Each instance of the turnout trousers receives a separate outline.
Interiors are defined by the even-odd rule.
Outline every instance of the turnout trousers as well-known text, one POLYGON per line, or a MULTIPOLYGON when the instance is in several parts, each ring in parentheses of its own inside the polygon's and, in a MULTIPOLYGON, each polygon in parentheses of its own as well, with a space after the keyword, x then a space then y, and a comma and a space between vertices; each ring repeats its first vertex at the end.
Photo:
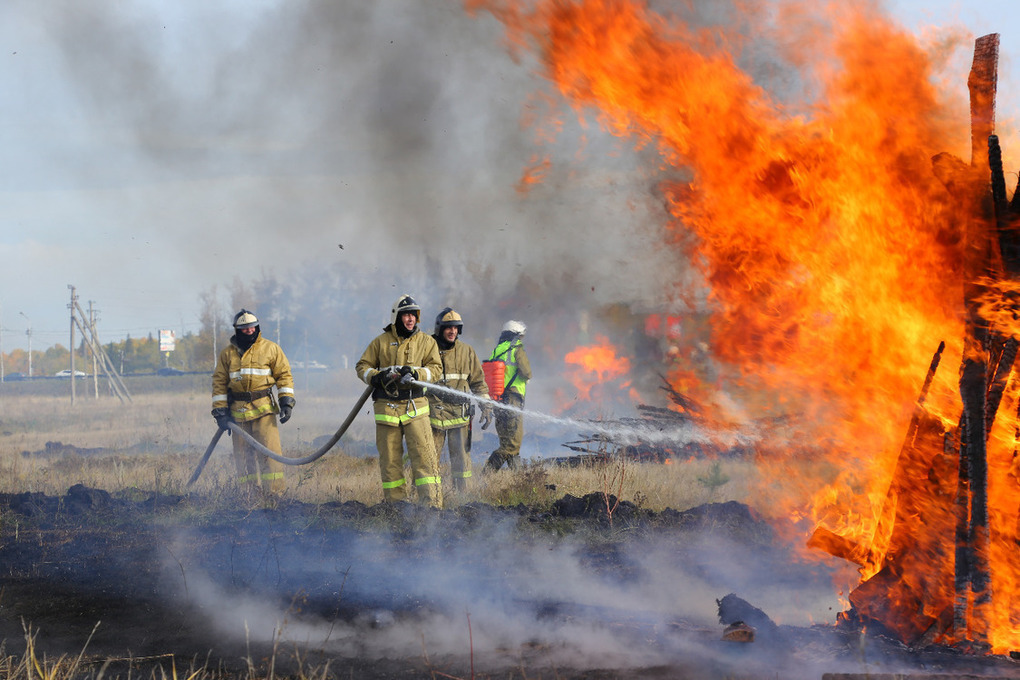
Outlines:
MULTIPOLYGON (((251 491, 261 489, 265 494, 282 495, 285 490, 284 465, 261 454, 242 437, 235 434, 232 438, 234 460, 240 485, 251 491)), ((282 451, 276 414, 268 414, 256 419, 237 423, 243 430, 268 449, 282 456, 282 451)))
POLYGON ((432 432, 437 458, 441 458, 444 444, 448 443, 448 447, 454 486, 457 491, 464 491, 473 487, 472 470, 470 455, 466 449, 466 442, 470 426, 466 426, 447 429, 439 429, 433 428, 432 432))
POLYGON ((403 501, 407 495, 404 465, 404 442, 406 441, 407 451, 411 466, 411 480, 416 488, 419 503, 440 509, 443 504, 439 467, 427 412, 423 415, 397 424, 376 424, 376 439, 383 490, 383 502, 403 501))
MULTIPOLYGON (((492 470, 499 470, 505 462, 509 468, 514 469, 518 468, 520 450, 523 438, 523 414, 516 410, 504 409, 497 406, 495 410, 495 428, 500 442, 499 446, 490 456, 486 464, 486 468, 492 470)), ((524 399, 519 393, 512 391, 504 392, 502 399, 504 403, 517 409, 523 409, 524 399)))

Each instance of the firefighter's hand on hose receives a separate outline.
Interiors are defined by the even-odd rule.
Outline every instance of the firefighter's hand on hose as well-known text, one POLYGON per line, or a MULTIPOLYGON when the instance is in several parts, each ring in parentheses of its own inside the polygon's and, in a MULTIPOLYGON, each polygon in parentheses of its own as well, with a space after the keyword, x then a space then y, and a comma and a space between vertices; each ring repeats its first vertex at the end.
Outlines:
POLYGON ((399 370, 400 378, 400 382, 401 386, 407 386, 418 379, 416 371, 409 366, 405 365, 399 370))
POLYGON ((224 407, 220 407, 212 409, 211 413, 216 421, 219 428, 227 432, 228 436, 231 434, 229 426, 233 419, 228 408, 224 407))
POLYGON ((281 411, 280 420, 280 424, 286 423, 291 417, 293 408, 296 402, 293 398, 284 396, 279 399, 281 411))
POLYGON ((493 411, 491 407, 485 406, 482 411, 481 429, 484 430, 488 428, 492 421, 493 411))
POLYGON ((386 390, 391 385, 393 380, 396 375, 395 371, 391 368, 379 369, 369 380, 370 385, 375 388, 386 390))

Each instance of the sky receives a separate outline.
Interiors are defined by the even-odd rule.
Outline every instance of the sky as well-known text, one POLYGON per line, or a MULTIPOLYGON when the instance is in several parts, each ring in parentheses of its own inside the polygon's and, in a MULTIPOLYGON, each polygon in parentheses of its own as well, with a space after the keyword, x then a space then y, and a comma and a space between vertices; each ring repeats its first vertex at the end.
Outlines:
MULTIPOLYGON (((591 132, 586 140, 588 156, 611 158, 555 178, 550 189, 523 196, 515 187, 534 152, 534 132, 521 127, 521 117, 539 86, 536 74, 506 51, 501 27, 490 17, 467 17, 459 2, 407 0, 320 3, 312 0, 198 0, 77 3, 70 0, 5 0, 0 9, 0 140, 0 343, 4 352, 27 347, 29 328, 35 350, 69 341, 68 303, 73 285, 81 307, 94 306, 103 343, 173 329, 178 335, 200 329, 201 295, 268 272, 283 278, 327 261, 378 287, 380 300, 389 300, 420 279, 397 274, 400 262, 417 262, 418 277, 434 275, 454 289, 460 280, 449 271, 456 256, 497 283, 512 285, 525 274, 538 281, 573 274, 619 274, 600 291, 601 301, 644 299, 655 293, 641 272, 671 267, 638 223, 654 219, 653 208, 640 205, 649 183, 629 156, 613 155, 613 144, 591 132), (607 172, 613 178, 611 190, 596 184, 607 172), (620 221, 636 222, 631 234, 618 229, 620 221)), ((1020 8, 1008 1, 887 0, 888 11, 911 32, 930 37, 952 28, 976 36, 1000 32, 999 111, 1020 111, 1016 62, 1020 57, 1020 8)), ((972 54, 959 53, 958 68, 965 75, 972 54)))

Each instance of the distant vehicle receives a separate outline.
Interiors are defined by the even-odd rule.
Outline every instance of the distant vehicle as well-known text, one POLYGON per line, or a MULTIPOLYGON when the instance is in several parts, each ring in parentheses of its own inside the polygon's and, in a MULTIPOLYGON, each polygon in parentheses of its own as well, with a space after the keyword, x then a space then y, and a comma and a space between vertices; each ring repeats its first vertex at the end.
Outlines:
POLYGON ((27 376, 23 373, 19 372, 15 372, 4 375, 4 381, 22 381, 27 380, 27 376))
POLYGON ((157 370, 157 375, 164 376, 178 376, 186 374, 181 370, 169 367, 162 367, 157 370))
MULTIPOLYGON (((67 369, 56 372, 54 377, 66 378, 70 378, 72 374, 71 370, 67 369)), ((80 378, 88 377, 85 372, 74 370, 74 376, 80 378)))

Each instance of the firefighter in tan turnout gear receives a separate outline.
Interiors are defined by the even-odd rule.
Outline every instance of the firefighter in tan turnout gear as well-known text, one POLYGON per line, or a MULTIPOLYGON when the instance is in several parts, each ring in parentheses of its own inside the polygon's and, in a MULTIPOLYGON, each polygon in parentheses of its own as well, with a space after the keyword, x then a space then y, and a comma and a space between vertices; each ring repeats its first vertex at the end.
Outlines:
MULTIPOLYGON (((471 422, 474 406, 470 399, 438 390, 433 390, 428 393, 430 408, 430 419, 437 457, 441 457, 444 442, 448 444, 452 474, 455 488, 460 491, 471 488, 473 480, 469 446, 471 422)), ((433 337, 437 343, 442 364, 442 373, 436 383, 441 386, 487 399, 489 395, 481 363, 474 349, 458 339, 463 330, 463 320, 459 313, 448 307, 440 312, 436 318, 433 337)), ((491 421, 492 415, 491 405, 482 405, 482 429, 486 429, 491 421)))
MULTIPOLYGON (((261 336, 258 318, 251 312, 243 309, 235 315, 233 323, 235 333, 227 347, 220 353, 212 379, 212 414, 220 428, 229 431, 228 424, 233 421, 265 447, 278 454, 282 452, 276 414, 280 414, 279 423, 287 423, 296 404, 290 364, 279 345, 261 336), (278 397, 278 405, 271 389, 275 384, 278 397)), ((260 488, 267 494, 278 496, 285 491, 283 464, 260 454, 240 435, 233 438, 233 455, 240 483, 252 494, 260 488)))
POLYGON ((429 403, 424 388, 411 381, 435 382, 441 374, 442 368, 438 347, 433 337, 419 331, 420 308, 411 296, 404 294, 393 304, 390 324, 367 347, 355 368, 358 377, 373 388, 374 414, 376 425, 376 437, 384 501, 389 502, 404 500, 406 495, 403 455, 403 445, 405 440, 411 465, 412 483, 416 487, 419 502, 434 507, 442 507, 442 492, 438 461, 429 424, 429 403))

